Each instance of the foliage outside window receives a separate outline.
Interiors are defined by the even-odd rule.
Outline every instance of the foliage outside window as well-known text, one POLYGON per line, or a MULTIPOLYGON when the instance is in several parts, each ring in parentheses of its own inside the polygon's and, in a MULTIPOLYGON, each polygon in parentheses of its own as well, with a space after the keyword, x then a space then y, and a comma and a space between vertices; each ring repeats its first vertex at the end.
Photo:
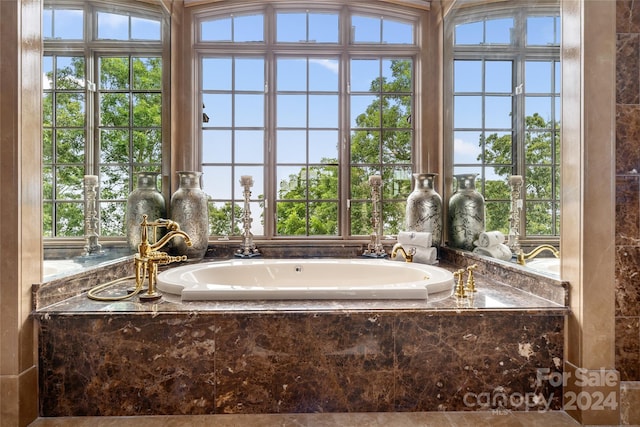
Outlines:
POLYGON ((521 238, 555 238, 559 237, 560 175, 560 21, 558 8, 542 11, 538 8, 534 9, 521 8, 492 14, 460 16, 451 28, 453 48, 453 114, 452 127, 453 153, 453 173, 478 173, 478 187, 486 199, 486 229, 509 233, 510 191, 507 178, 511 175, 522 175, 524 179, 523 195, 524 203, 520 234, 521 238))
POLYGON ((43 59, 44 88, 43 99, 43 236, 48 237, 82 237, 84 233, 83 175, 98 175, 100 184, 99 202, 100 230, 103 236, 123 237, 126 198, 136 185, 135 173, 139 171, 160 171, 162 160, 163 59, 162 54, 162 21, 157 13, 135 8, 118 9, 111 4, 83 2, 46 3, 43 13, 44 54, 43 59))
POLYGON ((417 27, 416 16, 388 17, 378 11, 367 14, 344 7, 334 10, 292 10, 266 5, 253 12, 228 10, 213 16, 209 13, 197 24, 201 99, 203 108, 201 136, 204 190, 210 195, 211 235, 241 235, 243 195, 239 182, 242 174, 254 177, 250 207, 253 218, 252 234, 269 238, 303 236, 343 238, 369 234, 371 230, 370 175, 381 174, 383 178, 382 215, 384 234, 395 234, 403 227, 405 203, 410 187, 415 126, 412 116, 415 90, 414 68, 419 51, 415 38, 417 27), (264 22, 275 22, 274 28, 267 26, 264 22))

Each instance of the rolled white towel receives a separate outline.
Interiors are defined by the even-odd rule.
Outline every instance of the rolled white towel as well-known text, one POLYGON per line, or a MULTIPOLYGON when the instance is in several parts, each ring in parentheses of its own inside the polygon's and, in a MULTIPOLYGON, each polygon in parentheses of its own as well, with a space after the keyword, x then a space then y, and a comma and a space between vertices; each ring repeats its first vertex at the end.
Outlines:
POLYGON ((480 255, 483 255, 502 260, 507 261, 512 258, 512 253, 508 246, 502 243, 489 247, 478 247, 474 248, 473 252, 480 255))
POLYGON ((432 232, 402 231, 398 233, 397 241, 404 247, 419 247, 428 248, 432 246, 432 232))
POLYGON ((496 246, 505 242, 505 236, 502 232, 498 231, 489 231, 487 232, 483 232, 479 234, 478 240, 475 241, 474 244, 479 247, 486 248, 496 246))
POLYGON ((426 248, 422 247, 417 247, 415 252, 413 256, 413 262, 417 263, 426 264, 433 264, 437 263, 437 248, 433 247, 426 248))

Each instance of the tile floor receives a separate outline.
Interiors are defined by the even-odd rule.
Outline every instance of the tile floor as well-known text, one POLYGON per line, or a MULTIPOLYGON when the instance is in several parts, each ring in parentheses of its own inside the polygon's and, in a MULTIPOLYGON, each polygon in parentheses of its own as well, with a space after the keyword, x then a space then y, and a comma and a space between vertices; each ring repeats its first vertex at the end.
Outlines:
POLYGON ((299 426, 310 427, 463 427, 572 427, 581 425, 564 412, 554 411, 545 413, 533 412, 509 412, 502 414, 483 412, 431 412, 409 413, 344 413, 233 415, 168 416, 128 417, 84 417, 62 418, 41 418, 33 422, 30 427, 169 427, 247 427, 295 427, 299 426))

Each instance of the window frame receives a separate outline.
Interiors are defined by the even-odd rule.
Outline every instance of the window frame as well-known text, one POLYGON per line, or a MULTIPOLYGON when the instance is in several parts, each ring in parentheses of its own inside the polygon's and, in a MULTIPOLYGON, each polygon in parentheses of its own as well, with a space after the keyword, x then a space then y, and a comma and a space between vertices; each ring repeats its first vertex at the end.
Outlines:
MULTIPOLYGON (((551 46, 542 46, 538 45, 526 46, 526 21, 528 17, 556 15, 559 23, 560 8, 558 4, 551 4, 547 7, 535 3, 530 6, 495 6, 483 5, 481 10, 473 6, 457 11, 457 15, 445 20, 444 41, 444 128, 444 169, 450 172, 446 180, 446 199, 450 197, 454 190, 454 101, 454 60, 467 60, 488 61, 492 60, 513 61, 512 110, 517 114, 512 120, 512 144, 517 148, 512 154, 511 166, 514 175, 525 175, 527 166, 525 162, 525 105, 526 89, 522 92, 517 92, 517 86, 524 87, 524 67, 527 62, 538 60, 554 63, 560 68, 560 44, 551 46), (514 17, 514 28, 520 26, 523 31, 514 31, 517 40, 509 44, 468 45, 454 46, 456 25, 502 17, 514 17)), ((519 243, 524 246, 544 243, 559 244, 560 238, 559 222, 560 196, 556 179, 561 163, 552 152, 553 162, 550 167, 557 173, 552 174, 552 189, 554 198, 549 200, 556 208, 552 214, 554 235, 526 235, 526 209, 520 209, 519 243)), ((476 187, 484 194, 485 179, 479 175, 476 187)), ((523 207, 527 205, 526 188, 520 190, 523 197, 523 207)), ((561 125, 558 110, 553 117, 557 126, 561 125)), ((482 162, 472 164, 476 167, 486 168, 483 158, 482 162)), ((550 94, 553 99, 561 100, 561 93, 550 94)), ((555 36, 560 36, 559 29, 554 27, 555 36)), ((554 133, 559 139, 560 133, 559 126, 554 133)), ((483 98, 488 92, 482 91, 483 98)))
MULTIPOLYGON (((413 98, 412 114, 416 122, 412 125, 413 139, 411 166, 412 170, 420 170, 422 163, 420 156, 425 150, 421 145, 424 140, 421 130, 421 118, 422 104, 428 102, 419 97, 422 82, 424 33, 428 31, 428 12, 407 8, 397 8, 382 4, 371 6, 342 1, 338 5, 334 2, 312 8, 304 8, 294 2, 275 2, 271 4, 260 3, 237 6, 222 4, 194 7, 192 21, 194 86, 199 93, 200 63, 204 56, 233 55, 238 53, 236 42, 218 42, 211 44, 199 41, 200 23, 232 11, 236 14, 262 11, 265 15, 265 42, 242 42, 241 46, 249 52, 266 51, 265 57, 274 58, 289 55, 311 56, 316 55, 334 56, 338 53, 341 58, 340 110, 348 112, 348 92, 345 86, 348 81, 348 50, 353 50, 353 56, 367 57, 374 48, 376 59, 411 55, 413 62, 413 98), (273 38, 269 38, 269 29, 275 38, 274 24, 276 12, 340 12, 339 28, 340 34, 338 43, 275 43, 273 38), (414 44, 409 46, 404 45, 375 43, 343 43, 345 39, 350 41, 349 23, 343 18, 351 14, 365 15, 380 18, 382 12, 387 17, 413 23, 414 29, 414 44)), ((350 235, 349 186, 341 184, 338 190, 339 227, 338 234, 329 236, 321 235, 284 236, 275 234, 275 209, 265 209, 264 224, 264 235, 258 237, 270 241, 293 240, 323 241, 368 240, 370 236, 350 235)), ((340 134, 339 166, 341 181, 350 178, 349 145, 345 140, 350 132, 349 114, 345 113, 340 116, 339 130, 340 134)), ((277 173, 266 173, 264 194, 270 206, 277 198, 277 173)), ((267 144, 264 166, 275 169, 276 161, 272 146, 275 136, 276 125, 266 133, 267 144)), ((197 165, 202 166, 202 130, 201 125, 197 127, 198 154, 197 165)), ((276 82, 272 67, 267 65, 267 81, 276 82)), ((192 107, 195 112, 201 111, 202 101, 198 95, 192 107)), ((210 241, 235 239, 240 236, 212 236, 210 241)), ((273 101, 268 93, 265 102, 273 108, 273 101)), ((409 191, 401 201, 406 201, 409 191)), ((255 222, 256 213, 252 210, 255 222)))
MULTIPOLYGON (((85 175, 100 175, 100 139, 99 134, 102 127, 99 121, 99 58, 104 57, 124 56, 129 57, 160 57, 162 61, 162 79, 160 91, 162 99, 161 114, 161 160, 160 171, 163 177, 162 188, 165 198, 168 197, 169 187, 166 177, 169 173, 170 163, 170 130, 171 126, 170 95, 170 26, 162 8, 154 5, 120 0, 104 1, 51 0, 44 3, 44 9, 68 9, 83 10, 83 34, 81 39, 43 39, 43 58, 47 56, 82 56, 85 60, 85 124, 84 171, 85 175), (160 23, 160 40, 110 40, 98 39, 97 30, 97 17, 99 12, 116 13, 135 18, 151 19, 160 23)), ((45 247, 77 248, 83 246, 86 239, 83 231, 81 236, 56 236, 54 215, 52 234, 42 236, 45 247)), ((123 234, 115 236, 100 236, 100 241, 108 246, 119 246, 127 242, 123 223, 123 234)), ((130 174, 128 184, 129 192, 135 188, 136 183, 135 174, 130 174)), ((58 202, 54 193, 53 199, 46 199, 52 207, 58 202)), ((107 200, 125 204, 127 199, 107 200)), ((128 165, 131 165, 132 157, 130 152, 128 165)), ((52 159, 52 167, 56 167, 56 160, 52 159)), ((136 126, 131 125, 129 130, 134 131, 136 126)), ((84 200, 80 199, 77 203, 84 204, 84 200)), ((129 87, 129 92, 134 93, 134 89, 129 87)), ((98 197, 98 204, 104 200, 98 197)), ((131 21, 129 21, 129 31, 131 31, 131 21)), ((54 132, 57 127, 53 124, 54 132)), ((55 187, 51 190, 55 193, 55 187)))

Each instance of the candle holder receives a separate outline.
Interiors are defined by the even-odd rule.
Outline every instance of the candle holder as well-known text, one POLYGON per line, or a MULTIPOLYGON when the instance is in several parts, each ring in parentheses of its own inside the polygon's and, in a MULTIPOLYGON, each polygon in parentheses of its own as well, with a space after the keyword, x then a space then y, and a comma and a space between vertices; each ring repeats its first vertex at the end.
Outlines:
POLYGON ((252 221, 249 200, 250 200, 251 192, 250 188, 253 186, 253 179, 251 176, 243 175, 240 180, 240 184, 244 188, 243 192, 244 198, 243 221, 244 230, 243 235, 241 248, 236 251, 235 256, 246 258, 259 256, 261 255, 259 251, 256 247, 253 241, 253 234, 250 232, 252 221))
POLYGON ((97 214, 97 189, 99 185, 98 180, 98 176, 92 175, 84 175, 84 204, 85 208, 84 212, 85 216, 84 222, 85 224, 85 247, 84 245, 85 255, 98 255, 103 253, 102 246, 98 241, 99 233, 99 220, 97 214))
POLYGON ((382 184, 382 179, 380 175, 371 175, 368 182, 371 187, 372 211, 372 232, 370 236, 370 241, 367 248, 362 255, 366 257, 383 258, 387 256, 387 255, 380 241, 380 237, 382 233, 382 224, 380 220, 379 206, 380 196, 380 191, 382 184))
POLYGON ((510 196, 511 194, 510 218, 509 220, 510 226, 507 243, 508 247, 515 253, 520 252, 519 237, 520 215, 523 206, 522 205, 521 190, 523 183, 523 176, 515 175, 510 176, 508 181, 511 189, 510 196))

